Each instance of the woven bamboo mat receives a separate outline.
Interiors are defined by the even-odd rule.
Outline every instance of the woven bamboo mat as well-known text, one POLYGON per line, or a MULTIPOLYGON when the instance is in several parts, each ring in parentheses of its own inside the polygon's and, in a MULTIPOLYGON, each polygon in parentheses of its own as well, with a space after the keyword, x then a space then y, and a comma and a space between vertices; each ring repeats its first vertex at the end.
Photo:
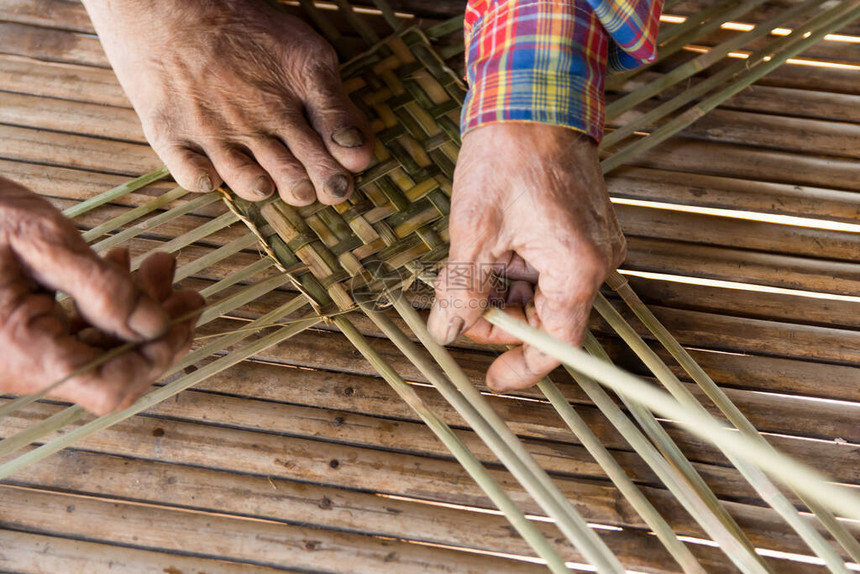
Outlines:
MULTIPOLYGON (((130 566, 229 571, 240 564, 284 568, 299 554, 308 568, 340 570, 517 571, 531 566, 499 556, 479 556, 451 548, 431 548, 406 541, 499 553, 532 555, 500 516, 463 511, 458 505, 487 508, 488 501, 427 431, 343 339, 322 328, 303 334, 65 452, 33 466, 2 490, 3 557, 17 571, 39 554, 59 564, 104 564, 120 558, 130 566)), ((688 130, 608 178, 632 250, 624 269, 639 272, 630 279, 655 312, 750 418, 781 449, 846 483, 857 484, 858 304, 853 301, 667 281, 664 274, 743 282, 815 293, 858 294, 857 233, 792 226, 650 207, 635 200, 857 222, 858 71, 849 67, 860 58, 839 42, 821 44, 805 56, 848 65, 842 68, 783 67, 688 130)), ((137 122, 108 69, 80 5, 60 1, 47 13, 43 3, 7 2, 0 28, 0 170, 34 187, 62 208, 160 165, 143 142, 137 122)), ((583 448, 573 443, 530 391, 519 397, 490 399, 567 493, 576 493, 589 520, 613 527, 602 536, 623 559, 658 572, 675 570, 623 504, 583 448)), ((670 432, 761 547, 805 551, 759 505, 757 498, 717 451, 670 424, 670 432)), ((576 387, 562 378, 560 386, 631 475, 657 500, 667 498, 655 479, 576 387)), ((223 214, 222 207, 213 202, 133 242, 139 254, 223 214)), ((293 295, 287 285, 204 329, 204 334, 224 330, 284 302, 293 295)), ((202 288, 260 258, 250 244, 228 263, 199 271, 184 282, 202 288)), ((79 220, 88 229, 170 188, 160 183, 79 220)), ((182 262, 244 237, 244 228, 235 224, 181 250, 182 262)), ((418 391, 491 465, 494 460, 452 410, 419 387, 418 391)), ((426 382, 368 322, 358 325, 380 351, 418 383, 426 382)), ((491 357, 460 340, 455 355, 476 381, 491 357)), ((598 320, 592 327, 618 362, 633 371, 642 369, 598 320)), ((703 546, 695 548, 710 571, 731 571, 718 552, 703 546)), ((813 571, 811 566, 779 559, 777 571, 813 571)), ((22 425, 59 409, 43 404, 22 425)), ((742 21, 753 22, 769 17, 768 6, 742 21)), ((688 14, 698 7, 681 3, 676 14, 688 14)), ((729 32, 722 30, 707 39, 710 46, 729 32)), ((360 41, 345 35, 345 47, 360 41)))

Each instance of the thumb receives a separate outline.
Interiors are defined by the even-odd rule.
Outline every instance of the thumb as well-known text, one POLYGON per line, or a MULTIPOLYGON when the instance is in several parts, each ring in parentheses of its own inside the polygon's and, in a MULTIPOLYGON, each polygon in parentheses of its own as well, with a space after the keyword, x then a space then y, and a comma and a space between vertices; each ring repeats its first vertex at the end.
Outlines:
POLYGON ((168 317, 158 303, 134 285, 129 273, 102 259, 84 242, 71 222, 58 214, 44 209, 22 215, 26 221, 18 221, 14 231, 8 235, 9 244, 30 276, 44 287, 66 293, 73 298, 81 315, 92 325, 125 341, 136 341, 155 338, 163 334, 168 326, 168 317))
POLYGON ((461 249, 460 245, 452 241, 449 258, 445 266, 437 277, 435 285, 436 296, 428 321, 428 330, 437 342, 444 345, 449 344, 458 336, 481 320, 483 312, 489 305, 488 298, 492 290, 491 278, 493 258, 490 250, 484 245, 472 246, 468 249, 461 249))

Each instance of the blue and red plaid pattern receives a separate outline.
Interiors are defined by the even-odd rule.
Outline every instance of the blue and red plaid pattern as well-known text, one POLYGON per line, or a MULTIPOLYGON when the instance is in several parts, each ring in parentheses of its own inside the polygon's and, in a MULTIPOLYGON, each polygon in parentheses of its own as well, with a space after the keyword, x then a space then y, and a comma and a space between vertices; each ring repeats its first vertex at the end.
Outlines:
POLYGON ((604 82, 607 72, 631 68, 654 59, 656 54, 655 42, 662 0, 566 0, 469 0, 465 20, 467 77, 470 87, 461 119, 463 133, 487 123, 519 121, 544 123, 565 126, 581 131, 599 141, 603 132, 604 82))

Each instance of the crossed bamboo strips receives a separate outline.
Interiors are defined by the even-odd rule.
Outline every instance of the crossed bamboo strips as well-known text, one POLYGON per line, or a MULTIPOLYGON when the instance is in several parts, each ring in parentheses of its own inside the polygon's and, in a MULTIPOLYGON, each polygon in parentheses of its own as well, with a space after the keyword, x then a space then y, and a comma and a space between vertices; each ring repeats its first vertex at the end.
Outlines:
MULTIPOLYGON (((198 324, 205 325, 288 285, 299 293, 241 328, 211 336, 168 372, 163 383, 125 410, 91 420, 47 441, 47 436, 86 417, 82 408, 71 406, 0 441, 1 479, 94 433, 134 415, 195 384, 324 321, 335 325, 436 435, 553 573, 570 571, 555 541, 547 539, 482 463, 353 324, 353 314, 366 315, 468 423, 578 552, 578 559, 602 572, 624 572, 620 561, 481 394, 447 350, 434 342, 403 291, 414 281, 430 282, 446 254, 448 196, 459 142, 456 121, 464 90, 442 59, 458 52, 449 46, 441 58, 428 41, 437 41, 459 29, 459 20, 445 21, 422 34, 412 29, 383 41, 344 1, 337 1, 343 16, 373 50, 343 65, 345 84, 356 102, 371 118, 377 137, 377 163, 357 179, 355 195, 348 204, 295 209, 275 199, 256 205, 228 196, 228 212, 151 250, 178 252, 241 220, 250 232, 178 267, 176 281, 182 281, 254 247, 264 249, 264 257, 202 290, 207 298, 220 297, 206 308, 198 324), (41 445, 21 453, 24 447, 41 441, 41 445), (357 279, 363 296, 355 296, 357 279)), ((582 390, 704 532, 741 572, 759 573, 773 571, 723 503, 714 494, 656 417, 672 420, 719 449, 760 496, 832 572, 847 572, 846 558, 860 563, 860 544, 842 518, 860 520, 860 499, 851 491, 775 450, 637 297, 621 274, 612 274, 607 284, 725 418, 715 418, 603 295, 596 297, 595 310, 648 368, 657 385, 615 368, 597 339, 588 333, 584 351, 568 346, 494 309, 484 315, 490 322, 560 360, 582 390), (806 506, 803 515, 781 490, 788 487, 806 506)), ((655 146, 826 35, 860 15, 860 1, 803 2, 613 101, 606 110, 610 121, 719 63, 721 69, 606 135, 603 169, 606 173, 655 146), (803 19, 790 35, 772 41, 742 62, 726 63, 728 53, 767 37, 770 29, 803 19)), ((680 537, 687 528, 674 528, 599 440, 558 387, 547 377, 537 388, 684 572, 705 571, 680 537)), ((97 252, 121 245, 177 218, 221 201, 222 194, 192 195, 178 187, 84 233, 97 252)), ((763 2, 724 1, 660 34, 661 61, 729 20, 739 17, 763 2)), ((66 215, 74 218, 140 189, 168 175, 163 168, 67 210, 66 215)), ((349 44, 309 1, 299 1, 311 19, 344 52, 349 44)), ((0 406, 0 418, 22 410, 64 382, 58 380, 38 394, 16 398, 0 406)), ((374 2, 395 31, 400 22, 385 1, 374 2)), ((639 70, 609 81, 614 90, 637 77, 639 70)), ((147 253, 132 259, 136 269, 147 253)))

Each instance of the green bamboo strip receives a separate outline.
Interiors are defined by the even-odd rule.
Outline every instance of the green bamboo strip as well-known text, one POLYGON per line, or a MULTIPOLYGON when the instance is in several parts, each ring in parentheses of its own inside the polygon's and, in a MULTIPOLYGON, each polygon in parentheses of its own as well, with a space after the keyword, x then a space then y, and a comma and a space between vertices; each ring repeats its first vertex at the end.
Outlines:
POLYGON ((385 20, 395 33, 399 31, 401 27, 401 23, 396 16, 395 12, 386 0, 373 0, 373 4, 379 9, 382 15, 385 20))
MULTIPOLYGON (((804 29, 773 41, 766 47, 754 53, 748 58, 730 64, 712 76, 685 90, 670 100, 661 104, 647 113, 607 134, 601 144, 601 148, 608 149, 631 135, 636 131, 645 131, 647 127, 670 114, 684 105, 703 96, 726 81, 746 71, 754 65, 759 66, 778 51, 788 51, 785 60, 807 49, 819 39, 814 39, 810 42, 804 35, 808 30, 839 23, 852 8, 851 3, 844 3, 818 15, 804 25, 804 29)), ((608 173, 608 159, 601 163, 605 173, 608 173)), ((722 91, 732 89, 731 84, 722 91)), ((775 67, 769 69, 766 73, 772 71, 775 67)), ((725 101, 729 96, 719 102, 725 101)), ((750 83, 760 78, 755 78, 750 83)))
MULTIPOLYGON (((93 246, 98 251, 102 251, 129 240, 192 211, 220 200, 217 194, 205 194, 150 218, 142 221, 115 234, 93 246)), ((99 228, 84 233, 84 238, 88 242, 105 234, 105 232, 114 230, 129 222, 139 220, 139 217, 127 220, 123 215, 113 220, 104 223, 99 228)), ((169 201, 170 191, 157 199, 169 201)), ((176 189, 182 192, 189 193, 181 188, 176 189)))
POLYGON ((136 270, 145 259, 154 252, 160 252, 173 253, 197 241, 204 239, 216 232, 237 222, 238 220, 237 216, 231 212, 227 212, 203 225, 173 239, 151 250, 136 257, 131 260, 131 269, 136 270))
MULTIPOLYGON (((461 31, 463 30, 464 22, 463 16, 459 15, 426 28, 423 32, 428 39, 433 40, 437 40, 450 34, 461 31)), ((457 43, 462 46, 462 41, 457 43)))
MULTIPOLYGON (((324 16, 321 12, 314 4, 313 0, 297 0, 304 11, 310 18, 313 23, 322 33, 336 48, 340 49, 341 41, 342 37, 335 26, 331 23, 330 19, 324 16)), ((348 54, 341 54, 341 56, 348 57, 348 54)))
POLYGON ((447 351, 430 337, 423 322, 408 302, 401 297, 393 297, 395 309, 446 374, 441 373, 438 367, 418 352, 417 347, 392 324, 388 324, 383 320, 377 323, 399 348, 423 373, 493 451, 550 517, 554 519, 561 530, 599 572, 617 572, 623 570, 617 559, 559 490, 546 473, 537 463, 510 429, 474 387, 447 351))
MULTIPOLYGON (((531 546, 540 557, 545 560, 550 570, 557 573, 565 573, 569 572, 563 560, 548 541, 527 518, 469 449, 462 442, 445 422, 423 402, 411 386, 407 384, 391 366, 372 347, 365 338, 346 317, 335 317, 335 324, 397 393, 432 430, 497 507, 501 510, 514 528, 531 546)), ((371 311, 364 311, 375 323, 379 317, 371 311)))
MULTIPOLYGON (((200 320, 200 324, 204 324, 219 317, 229 310, 240 307, 257 299, 264 294, 269 292, 289 282, 291 278, 286 274, 279 274, 255 284, 229 297, 206 309, 201 316, 200 320)), ((252 274, 256 274, 258 270, 254 269, 252 274)), ((271 266, 271 262, 261 260, 267 263, 271 266)), ((250 269, 254 264, 245 269, 250 269)))
POLYGON ((739 0, 722 0, 689 17, 682 23, 669 27, 661 26, 658 32, 657 43, 658 47, 658 57, 656 61, 650 64, 609 76, 606 82, 606 90, 611 91, 616 90, 627 81, 658 62, 662 61, 669 54, 659 49, 683 35, 687 42, 694 40, 699 37, 699 30, 709 22, 716 21, 721 25, 725 20, 720 17, 726 11, 739 5, 739 0))
POLYGON ((179 282, 201 271, 210 267, 214 264, 230 257, 241 251, 252 247, 258 244, 258 239, 253 234, 249 233, 224 245, 202 257, 196 259, 178 267, 175 273, 174 282, 179 282))
POLYGON ((138 221, 142 217, 152 212, 164 207, 173 201, 183 197, 191 192, 180 187, 177 187, 141 205, 90 229, 82 233, 83 239, 88 243, 131 222, 138 221))
POLYGON ((702 22, 695 26, 691 29, 679 34, 670 40, 660 45, 658 49, 659 59, 664 60, 683 49, 686 45, 705 36, 713 31, 718 30, 723 23, 733 20, 751 11, 757 7, 767 2, 767 0, 747 0, 742 2, 734 8, 726 11, 721 11, 706 22, 702 22))
MULTIPOLYGON (((816 529, 800 515, 798 511, 760 469, 752 463, 738 457, 732 451, 723 451, 729 460, 767 503, 794 529, 807 544, 826 564, 831 571, 847 573, 847 569, 842 559, 816 529)), ((598 312, 646 365, 677 401, 700 416, 710 416, 708 412, 687 388, 678 379, 602 294, 598 294, 594 302, 594 307, 598 312)))
POLYGON ((736 35, 690 61, 676 67, 659 78, 635 90, 608 104, 605 110, 605 116, 607 123, 642 102, 681 82, 720 61, 729 53, 770 34, 771 30, 781 27, 796 18, 802 18, 821 5, 820 0, 808 0, 781 12, 766 22, 758 24, 751 30, 745 33, 736 35))
MULTIPOLYGON (((733 535, 744 543, 750 552, 754 551, 754 545, 747 539, 746 535, 732 517, 728 514, 702 477, 686 457, 665 429, 647 409, 623 396, 619 396, 622 402, 645 433, 662 454, 690 485, 700 498, 705 500, 709 506, 715 510, 720 520, 733 535)), ((585 348, 590 354, 607 362, 612 363, 611 359, 591 332, 586 332, 585 348)), ((575 377, 575 373, 567 369, 575 377)), ((604 392, 598 387, 598 392, 604 392)))
POLYGON ((352 5, 347 0, 333 0, 338 7, 345 18, 350 25, 366 43, 368 48, 374 46, 380 42, 380 37, 368 25, 364 20, 356 15, 352 5))
POLYGON ((539 382, 538 387, 570 429, 601 467, 631 505, 653 531, 666 549, 686 573, 704 573, 705 571, 689 549, 679 540, 670 526, 627 475, 621 466, 610 453, 566 399, 556 385, 548 377, 539 382))
MULTIPOLYGON (((608 280, 608 284, 619 294, 627 305, 679 364, 686 371, 702 390, 736 428, 753 439, 758 441, 766 448, 774 448, 760 434, 755 427, 711 378, 692 358, 637 296, 625 278, 617 273, 613 273, 608 280)), ((801 500, 823 524, 831 534, 842 546, 855 562, 860 562, 860 544, 835 517, 828 509, 823 507, 814 500, 808 500, 801 493, 797 493, 801 500)))
POLYGON ((497 309, 491 309, 483 316, 491 323, 501 328, 510 334, 552 356, 579 372, 610 388, 618 394, 627 396, 666 418, 677 421, 689 431, 723 450, 757 465, 786 484, 796 488, 834 510, 838 509, 847 518, 860 521, 860 497, 850 489, 830 482, 824 475, 775 450, 762 447, 760 443, 743 434, 729 431, 706 412, 704 417, 698 409, 692 409, 680 403, 669 394, 622 370, 552 337, 543 332, 509 316, 497 309))
MULTIPOLYGON (((839 5, 836 16, 829 12, 832 17, 824 24, 814 30, 809 30, 810 23, 798 27, 788 38, 796 39, 801 38, 793 48, 772 55, 762 54, 762 61, 748 72, 739 80, 682 113, 645 137, 633 143, 600 163, 604 174, 628 162, 634 157, 654 147, 693 123, 722 103, 781 65, 788 59, 820 41, 823 37, 860 16, 860 7, 853 1, 839 5)), ((751 62, 747 60, 743 65, 750 66, 751 62)))
MULTIPOLYGON (((661 27, 658 33, 657 44, 662 45, 672 40, 681 34, 686 34, 697 29, 701 25, 715 18, 719 18, 720 14, 738 4, 740 0, 725 0, 715 3, 695 14, 686 18, 684 22, 668 27, 661 27)), ((668 3, 664 3, 663 12, 666 12, 669 8, 668 3)))
MULTIPOLYGON (((649 411, 623 395, 619 395, 623 403, 631 412, 651 442, 641 432, 629 419, 603 388, 592 380, 565 365, 566 370, 624 438, 643 459, 687 511, 739 569, 746 572, 769 572, 770 568, 757 554, 754 546, 740 527, 663 428, 649 411)), ((585 348, 591 355, 611 364, 611 360, 591 333, 587 331, 585 348)))
POLYGON ((140 399, 131 406, 123 410, 100 417, 11 460, 0 465, 0 479, 6 478, 19 470, 85 438, 96 432, 126 419, 147 409, 193 385, 234 365, 317 324, 322 320, 318 316, 282 328, 277 331, 216 360, 177 380, 154 390, 140 399))
POLYGON ((72 206, 63 211, 63 215, 69 218, 74 218, 98 207, 144 187, 169 175, 169 171, 166 166, 162 167, 123 184, 101 194, 72 206))

